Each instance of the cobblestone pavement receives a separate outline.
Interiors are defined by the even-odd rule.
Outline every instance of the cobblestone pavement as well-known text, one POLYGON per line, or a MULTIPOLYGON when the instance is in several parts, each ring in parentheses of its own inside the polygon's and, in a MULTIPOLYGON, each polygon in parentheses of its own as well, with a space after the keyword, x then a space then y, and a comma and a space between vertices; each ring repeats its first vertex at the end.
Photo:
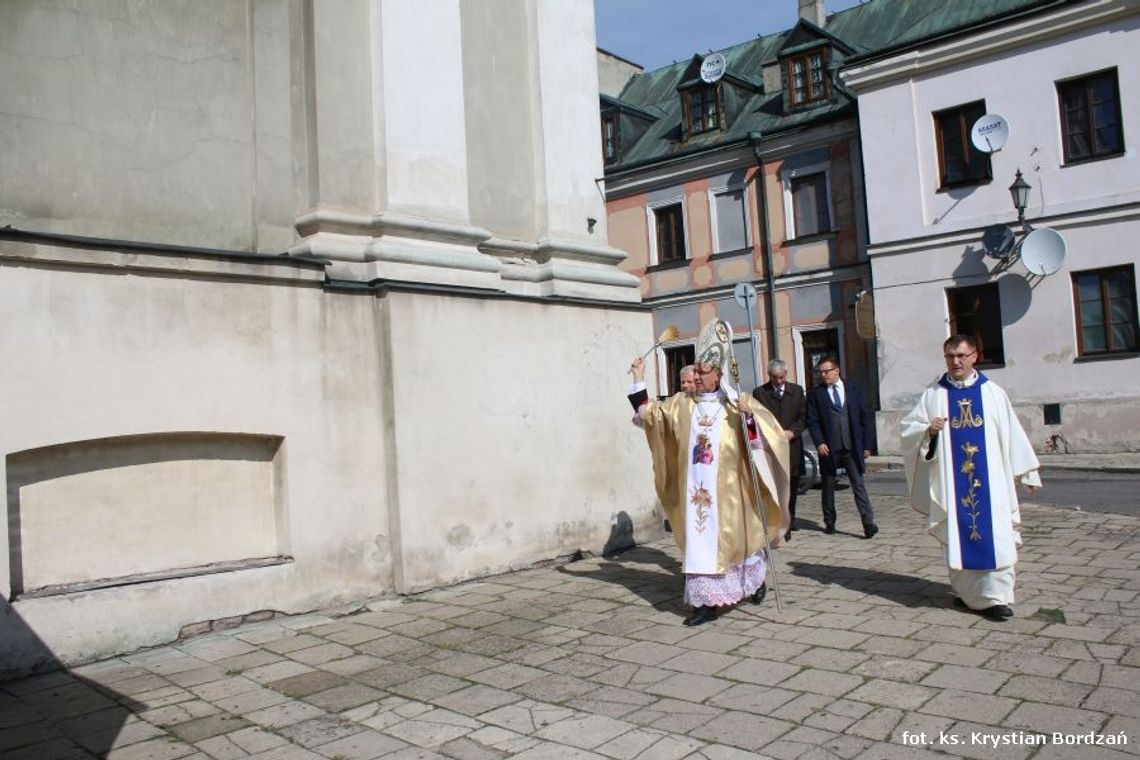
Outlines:
MULTIPOLYGON (((1135 758, 1140 737, 1140 548, 1137 518, 1024 506, 1025 535, 1015 619, 999 624, 953 608, 939 550, 901 499, 879 499, 879 537, 863 541, 849 493, 840 494, 840 534, 800 530, 776 558, 784 612, 778 612, 771 594, 762 607, 744 606, 697 630, 682 627, 677 553, 670 540, 637 548, 613 558, 589 558, 560 567, 526 570, 406 598, 379 600, 356 608, 275 619, 53 674, 0 684, 0 753, 5 759, 78 757, 319 759, 406 758, 770 758, 1135 758), (1073 738, 1127 739, 1125 746, 1051 744, 1054 732, 1073 738)), ((818 509, 811 493, 800 502, 802 515, 818 509)))

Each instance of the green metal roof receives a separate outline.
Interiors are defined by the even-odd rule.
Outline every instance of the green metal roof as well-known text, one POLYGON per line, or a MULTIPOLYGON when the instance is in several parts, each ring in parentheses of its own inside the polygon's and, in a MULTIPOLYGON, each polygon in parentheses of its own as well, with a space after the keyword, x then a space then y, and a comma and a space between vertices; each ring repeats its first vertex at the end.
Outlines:
MULTIPOLYGON (((834 38, 830 68, 853 61, 870 59, 1014 16, 1082 0, 869 0, 861 5, 830 15, 821 29, 803 20, 791 29, 759 37, 718 51, 726 57, 726 76, 763 90, 763 67, 777 63, 780 53, 810 47, 812 37, 834 38)), ((735 90, 740 99, 734 117, 723 129, 682 139, 682 98, 677 88, 693 78, 693 58, 635 76, 617 97, 617 101, 659 117, 633 145, 623 145, 620 160, 607 166, 607 175, 683 155, 690 155, 748 141, 750 132, 771 135, 854 115, 854 100, 842 86, 833 86, 830 100, 808 109, 785 112, 783 90, 752 92, 742 87, 735 90)))

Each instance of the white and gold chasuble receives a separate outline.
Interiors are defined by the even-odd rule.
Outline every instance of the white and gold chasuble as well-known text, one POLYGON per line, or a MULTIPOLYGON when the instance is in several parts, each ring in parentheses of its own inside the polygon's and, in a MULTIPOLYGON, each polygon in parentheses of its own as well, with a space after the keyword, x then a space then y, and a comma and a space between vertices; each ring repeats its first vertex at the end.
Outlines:
MULTIPOLYGON (((735 403, 722 394, 703 394, 697 399, 681 393, 642 408, 641 417, 653 461, 656 489, 684 558, 682 571, 687 574, 725 574, 731 565, 740 564, 765 546, 760 514, 754 500, 746 448, 742 441, 740 413, 735 403)), ((769 411, 756 404, 754 417, 764 442, 763 449, 753 453, 761 475, 760 491, 771 545, 776 547, 791 521, 787 510, 788 468, 788 445, 781 428, 769 411)))

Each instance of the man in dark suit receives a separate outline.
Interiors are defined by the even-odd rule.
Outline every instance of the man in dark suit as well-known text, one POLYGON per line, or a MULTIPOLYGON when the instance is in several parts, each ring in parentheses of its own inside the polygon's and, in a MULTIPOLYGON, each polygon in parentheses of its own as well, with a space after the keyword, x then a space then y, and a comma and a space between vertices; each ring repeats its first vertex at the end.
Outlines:
POLYGON ((845 467, 856 505, 862 521, 865 538, 872 538, 879 530, 874 522, 873 509, 864 484, 865 459, 877 450, 874 413, 867 405, 859 388, 853 381, 841 379, 839 363, 835 357, 826 356, 816 364, 822 380, 812 388, 807 399, 807 426, 817 447, 822 477, 822 507, 826 534, 835 533, 836 515, 834 497, 837 467, 845 467))
POLYGON ((805 427, 805 394, 802 386, 786 382, 787 365, 783 360, 773 359, 767 366, 769 381, 753 390, 753 397, 770 411, 784 429, 789 443, 789 467, 790 473, 789 496, 789 511, 791 518, 789 529, 785 535, 785 541, 791 541, 791 531, 796 530, 795 519, 799 481, 803 468, 803 447, 802 434, 805 427))

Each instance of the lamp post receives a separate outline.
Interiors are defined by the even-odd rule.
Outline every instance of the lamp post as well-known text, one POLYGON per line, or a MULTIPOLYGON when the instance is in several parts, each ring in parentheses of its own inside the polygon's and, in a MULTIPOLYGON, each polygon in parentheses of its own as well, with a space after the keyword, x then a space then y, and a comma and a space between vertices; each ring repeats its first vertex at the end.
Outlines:
POLYGON ((1028 200, 1031 187, 1023 178, 1019 168, 1016 172, 1015 180, 1009 189, 1013 203, 1018 213, 1018 221, 1022 228, 1023 233, 1027 233, 1028 229, 1025 220, 1025 210, 1028 204, 1028 200))

